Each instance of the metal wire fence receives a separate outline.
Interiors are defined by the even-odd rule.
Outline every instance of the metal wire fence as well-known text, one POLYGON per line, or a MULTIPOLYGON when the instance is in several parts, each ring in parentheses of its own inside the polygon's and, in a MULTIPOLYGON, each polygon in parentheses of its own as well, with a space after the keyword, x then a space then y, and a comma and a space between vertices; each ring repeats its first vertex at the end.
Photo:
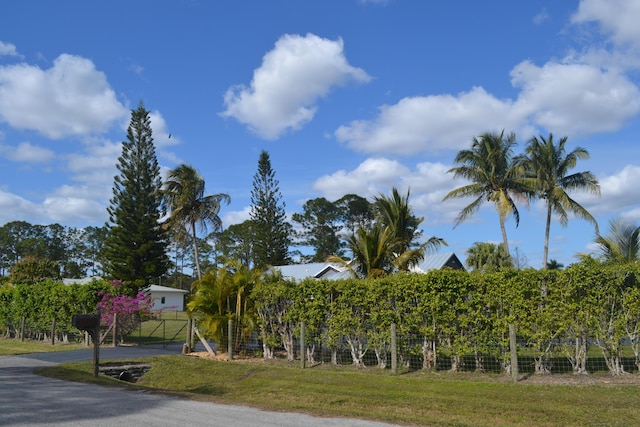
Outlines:
MULTIPOLYGON (((322 364, 346 365, 389 370, 394 372, 429 371, 468 372, 509 375, 512 371, 508 342, 497 342, 480 348, 444 340, 430 339, 416 334, 400 335, 393 326, 387 332, 373 336, 352 337, 344 336, 331 340, 325 332, 307 334, 304 324, 300 324, 290 336, 284 335, 279 342, 266 343, 257 331, 242 336, 234 335, 241 327, 230 327, 232 333, 214 344, 217 351, 227 355, 228 360, 248 357, 285 360, 306 367, 322 364)), ((517 340, 517 355, 518 371, 520 375, 539 374, 606 374, 639 373, 640 359, 636 356, 632 343, 623 341, 613 353, 609 347, 591 339, 583 340, 578 339, 570 341, 553 341, 541 345, 532 341, 517 340)))

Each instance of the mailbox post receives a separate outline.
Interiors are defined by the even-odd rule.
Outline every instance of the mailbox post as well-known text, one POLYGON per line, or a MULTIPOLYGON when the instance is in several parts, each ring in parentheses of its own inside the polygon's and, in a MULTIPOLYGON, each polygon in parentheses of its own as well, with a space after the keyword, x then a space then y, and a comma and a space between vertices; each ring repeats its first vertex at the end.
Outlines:
POLYGON ((76 314, 72 316, 72 325, 78 329, 89 333, 92 339, 94 347, 93 358, 93 363, 94 367, 93 374, 94 378, 98 378, 99 368, 99 352, 100 330, 100 313, 96 314, 76 314))

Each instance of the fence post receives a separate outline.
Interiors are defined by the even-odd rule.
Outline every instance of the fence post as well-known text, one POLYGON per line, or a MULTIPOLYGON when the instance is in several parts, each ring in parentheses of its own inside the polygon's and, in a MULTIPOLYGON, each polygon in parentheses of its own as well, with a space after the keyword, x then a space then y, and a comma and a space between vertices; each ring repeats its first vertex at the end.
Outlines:
POLYGON ((510 345, 511 367, 511 372, 513 380, 516 381, 518 380, 518 374, 519 376, 518 367, 517 342, 517 338, 516 333, 515 324, 509 322, 509 339, 510 345))
POLYGON ((191 338, 192 330, 192 319, 193 318, 189 317, 187 322, 186 339, 186 352, 188 353, 192 352, 192 342, 191 338))
POLYGON ((305 355, 306 347, 306 330, 305 323, 301 321, 300 328, 300 366, 303 370, 305 368, 306 354, 305 355))
POLYGON ((52 320, 51 331, 51 342, 52 346, 55 345, 55 339, 56 327, 56 323, 55 316, 52 320))
POLYGON ((228 361, 231 361, 233 358, 233 336, 234 338, 233 329, 233 320, 229 318, 228 325, 228 350, 227 348, 228 356, 228 361))
POLYGON ((391 370, 393 375, 397 374, 397 345, 396 324, 392 322, 391 327, 391 370))

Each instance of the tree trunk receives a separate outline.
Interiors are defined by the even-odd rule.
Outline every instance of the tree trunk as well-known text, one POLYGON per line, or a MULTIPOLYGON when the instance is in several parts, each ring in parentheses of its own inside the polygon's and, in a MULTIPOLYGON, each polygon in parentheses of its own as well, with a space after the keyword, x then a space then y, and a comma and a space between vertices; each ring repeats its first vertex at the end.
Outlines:
POLYGON ((548 258, 548 250, 550 230, 551 217, 552 213, 551 203, 547 199, 547 213, 545 233, 544 247, 543 256, 543 261, 542 268, 545 269, 547 268, 548 258))
POLYGON ((286 331, 286 332, 279 334, 281 335, 282 343, 286 351, 287 355, 287 360, 289 361, 293 361, 295 360, 294 351, 294 340, 293 335, 290 331, 286 331))
POLYGON ((353 364, 357 367, 364 367, 363 358, 367 351, 364 347, 362 341, 358 338, 352 339, 347 336, 347 342, 349 346, 352 358, 353 364))
POLYGON ((587 357, 587 338, 585 334, 582 338, 576 338, 576 368, 574 369, 574 373, 579 374, 587 374, 588 372, 586 367, 587 357))
POLYGON ((199 256, 198 252, 197 245, 196 226, 194 221, 191 225, 192 231, 193 242, 194 254, 194 260, 196 268, 197 276, 197 277, 200 281, 201 278, 201 273, 199 261, 199 256))
POLYGON ((375 352, 377 361, 377 367, 381 369, 385 369, 386 368, 387 360, 387 349, 385 345, 378 347, 375 348, 375 352))
POLYGON ((503 215, 499 214, 500 226, 503 239, 503 243, 504 247, 506 253, 510 256, 510 253, 508 240, 505 225, 505 219, 503 215))
POLYGON ((475 363, 475 371, 479 373, 483 373, 485 372, 484 361, 484 356, 479 352, 477 348, 474 349, 475 363))
POLYGON ((268 345, 265 343, 263 343, 263 359, 266 360, 270 360, 274 358, 273 348, 268 345))
POLYGON ((462 365, 460 356, 456 354, 451 356, 451 365, 450 372, 454 373, 459 371, 462 365))
POLYGON ((310 345, 312 346, 307 346, 306 352, 306 357, 307 361, 311 364, 316 364, 314 355, 315 351, 315 345, 310 345))
POLYGON ((436 361, 435 340, 430 340, 426 339, 423 339, 422 350, 423 360, 422 369, 426 370, 430 370, 436 368, 436 361))

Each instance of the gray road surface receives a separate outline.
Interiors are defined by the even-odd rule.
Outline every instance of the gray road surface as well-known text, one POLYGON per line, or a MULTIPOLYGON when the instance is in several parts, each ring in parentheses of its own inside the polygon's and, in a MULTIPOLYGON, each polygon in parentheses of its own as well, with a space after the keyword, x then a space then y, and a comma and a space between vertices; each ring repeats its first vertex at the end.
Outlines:
MULTIPOLYGON (((268 412, 240 406, 212 404, 171 397, 145 392, 62 381, 38 376, 32 373, 35 368, 70 361, 92 360, 92 350, 73 351, 16 356, 0 356, 0 426, 90 426, 101 427, 152 426, 156 427, 193 425, 246 427, 253 426, 267 427, 274 426, 286 427, 290 426, 321 427, 337 426, 376 427, 391 426, 387 424, 358 420, 334 418, 319 418, 296 413, 268 412)), ((116 348, 100 348, 100 360, 142 357, 155 354, 180 353, 177 349, 160 349, 120 347, 116 348)))

